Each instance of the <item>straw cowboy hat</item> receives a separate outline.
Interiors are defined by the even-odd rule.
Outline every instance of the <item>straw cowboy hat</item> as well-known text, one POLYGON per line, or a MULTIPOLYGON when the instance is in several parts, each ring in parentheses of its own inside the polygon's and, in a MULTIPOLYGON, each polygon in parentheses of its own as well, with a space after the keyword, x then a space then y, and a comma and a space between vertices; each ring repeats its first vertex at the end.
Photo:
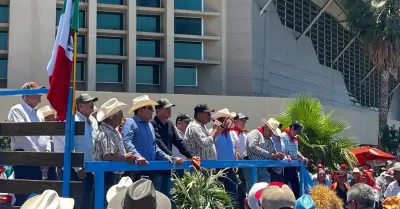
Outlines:
POLYGON ((213 113, 211 116, 212 119, 216 120, 220 118, 232 118, 234 117, 230 111, 226 108, 219 110, 218 111, 213 113))
POLYGON ((123 190, 125 190, 130 187, 133 183, 133 182, 130 177, 122 177, 118 184, 114 185, 107 191, 106 198, 107 202, 111 202, 109 201, 118 193, 123 190))
POLYGON ((268 121, 265 119, 260 120, 263 121, 261 122, 268 126, 275 136, 281 136, 281 129, 280 131, 279 126, 280 122, 273 118, 270 118, 268 121))
POLYGON ((46 117, 50 115, 54 115, 55 113, 50 106, 45 106, 39 109, 39 111, 44 115, 42 116, 46 117))
POLYGON ((396 162, 393 167, 388 170, 392 171, 396 171, 400 172, 400 162, 396 162))
POLYGON ((134 183, 126 189, 119 191, 110 201, 107 208, 110 209, 167 209, 171 209, 171 203, 169 198, 165 195, 160 192, 156 191, 151 181, 147 179, 143 178, 134 183))
POLYGON ((113 98, 107 101, 103 104, 102 105, 97 114, 97 121, 101 122, 102 121, 111 116, 115 114, 119 111, 126 107, 127 105, 123 103, 118 101, 116 98, 113 98))
POLYGON ((46 190, 40 195, 38 195, 33 197, 29 199, 22 205, 21 209, 73 209, 74 205, 74 199, 72 198, 63 198, 59 197, 56 191, 52 190, 46 190))
POLYGON ((132 100, 133 101, 133 105, 129 111, 129 114, 132 114, 135 110, 145 106, 150 106, 148 105, 154 106, 159 104, 155 101, 151 100, 150 99, 148 95, 143 95, 138 97, 137 97, 132 100))

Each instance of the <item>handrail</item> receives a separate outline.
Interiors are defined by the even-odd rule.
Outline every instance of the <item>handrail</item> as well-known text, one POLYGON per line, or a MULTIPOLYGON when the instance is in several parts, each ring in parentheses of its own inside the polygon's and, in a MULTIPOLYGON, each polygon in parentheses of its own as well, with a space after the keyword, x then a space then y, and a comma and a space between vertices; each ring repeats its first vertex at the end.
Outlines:
POLYGON ((9 96, 26 95, 30 95, 43 94, 47 94, 49 90, 50 89, 43 88, 41 89, 33 89, 9 90, 0 90, 0 96, 9 96))
MULTIPOLYGON (((94 161, 85 162, 85 172, 93 172, 95 176, 95 209, 103 209, 104 207, 105 190, 104 185, 104 172, 117 171, 128 171, 161 170, 168 170, 189 169, 192 164, 192 161, 184 161, 184 163, 179 166, 166 161, 150 161, 148 165, 142 166, 135 164, 129 164, 125 162, 94 161)), ((300 167, 300 193, 303 194, 305 170, 305 164, 296 160, 290 162, 286 161, 270 160, 248 160, 228 161, 203 160, 201 163, 202 168, 210 169, 213 168, 228 168, 230 167, 247 168, 251 169, 251 185, 257 182, 257 167, 300 167)))

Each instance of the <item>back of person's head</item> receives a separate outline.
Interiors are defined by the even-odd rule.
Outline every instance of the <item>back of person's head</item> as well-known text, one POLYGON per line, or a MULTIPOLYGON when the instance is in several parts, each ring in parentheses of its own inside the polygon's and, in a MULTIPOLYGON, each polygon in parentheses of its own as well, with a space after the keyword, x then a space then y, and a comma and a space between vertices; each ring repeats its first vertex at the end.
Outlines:
POLYGON ((296 199, 294 194, 292 190, 286 184, 279 182, 272 182, 263 190, 261 198, 260 197, 261 207, 264 209, 282 209, 289 208, 293 209, 295 205, 296 199))
POLYGON ((342 200, 338 197, 337 197, 336 193, 326 186, 322 185, 317 185, 311 189, 310 194, 311 197, 314 202, 315 206, 316 209, 343 209, 343 204, 342 200))
POLYGON ((374 207, 376 198, 375 199, 375 194, 372 187, 366 184, 360 183, 354 185, 348 190, 347 195, 347 203, 348 201, 350 205, 352 201, 356 202, 356 205, 360 208, 374 207))

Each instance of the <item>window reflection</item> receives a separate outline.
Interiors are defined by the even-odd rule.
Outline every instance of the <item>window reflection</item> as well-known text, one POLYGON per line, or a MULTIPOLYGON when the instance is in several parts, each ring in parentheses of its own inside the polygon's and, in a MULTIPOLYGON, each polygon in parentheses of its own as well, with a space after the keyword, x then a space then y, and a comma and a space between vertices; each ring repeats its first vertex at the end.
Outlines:
POLYGON ((158 85, 160 82, 160 78, 159 65, 152 65, 142 64, 138 64, 136 67, 136 83, 139 84, 143 84, 158 85))
POLYGON ((99 83, 122 83, 123 77, 122 63, 113 63, 101 62, 97 62, 96 65, 96 81, 99 83))
POLYGON ((197 68, 193 66, 175 66, 174 73, 175 86, 197 86, 197 68))

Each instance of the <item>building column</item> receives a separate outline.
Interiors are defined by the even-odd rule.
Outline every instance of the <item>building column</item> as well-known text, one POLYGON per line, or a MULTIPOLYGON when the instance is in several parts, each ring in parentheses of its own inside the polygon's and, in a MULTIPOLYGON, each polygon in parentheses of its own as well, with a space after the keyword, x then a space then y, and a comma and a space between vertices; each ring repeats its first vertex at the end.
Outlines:
POLYGON ((90 91, 95 91, 96 89, 96 53, 97 25, 97 0, 90 0, 89 2, 88 0, 87 19, 87 26, 88 30, 87 39, 87 55, 88 55, 87 59, 86 74, 86 80, 87 90, 90 91))
POLYGON ((137 16, 136 0, 129 0, 125 1, 127 2, 128 8, 126 16, 126 25, 128 33, 126 37, 126 47, 128 59, 126 62, 126 75, 124 80, 125 86, 125 90, 128 92, 136 92, 136 26, 136 14, 137 16))
POLYGON ((163 67, 161 74, 161 79, 162 89, 163 93, 174 94, 174 0, 163 0, 165 11, 163 21, 164 22, 163 27, 165 35, 163 45, 163 53, 165 60, 163 67))

